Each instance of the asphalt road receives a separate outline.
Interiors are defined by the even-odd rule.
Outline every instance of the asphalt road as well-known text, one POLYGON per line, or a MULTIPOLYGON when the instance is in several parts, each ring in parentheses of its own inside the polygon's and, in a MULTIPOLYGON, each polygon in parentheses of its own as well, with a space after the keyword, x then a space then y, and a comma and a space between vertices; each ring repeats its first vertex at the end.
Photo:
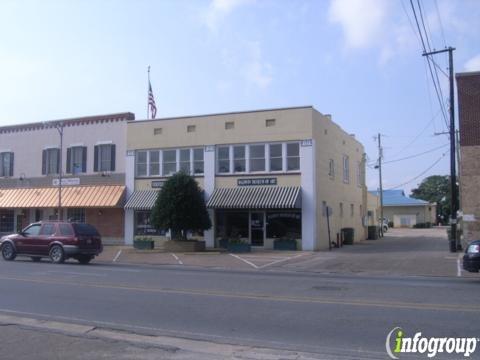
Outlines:
POLYGON ((15 262, 0 261, 0 313, 14 315, 94 325, 99 327, 128 330, 139 333, 168 335, 226 343, 305 351, 356 358, 386 359, 385 342, 387 333, 396 326, 402 327, 408 336, 420 330, 426 336, 454 336, 479 337, 480 293, 480 278, 430 277, 407 277, 317 274, 308 273, 264 272, 198 269, 181 267, 151 267, 97 264, 83 266, 72 263, 55 266, 47 262, 35 263, 18 258, 15 262))

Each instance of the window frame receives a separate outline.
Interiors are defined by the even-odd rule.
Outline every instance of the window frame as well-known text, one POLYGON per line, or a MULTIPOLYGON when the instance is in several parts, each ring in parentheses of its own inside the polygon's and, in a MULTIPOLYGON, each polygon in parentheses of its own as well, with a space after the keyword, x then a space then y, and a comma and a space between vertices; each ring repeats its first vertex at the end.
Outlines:
POLYGON ((285 172, 290 173, 299 172, 300 170, 300 161, 301 157, 300 154, 300 142, 286 142, 285 145, 285 160, 286 158, 285 165, 285 172), (296 144, 298 147, 298 156, 290 156, 288 154, 288 145, 290 145, 291 144, 296 144), (298 169, 289 170, 288 166, 288 162, 289 158, 296 158, 298 157, 298 169))
POLYGON ((350 182, 350 171, 349 160, 349 156, 347 155, 343 155, 343 181, 345 184, 349 184, 350 182))
POLYGON ((266 143, 261 143, 257 144, 249 144, 248 147, 248 173, 266 173, 267 171, 267 152, 266 148, 267 148, 266 143), (263 170, 252 170, 252 160, 260 160, 263 159, 263 170), (263 157, 252 157, 252 147, 259 147, 259 148, 263 147, 263 157))
POLYGON ((11 151, 2 151, 4 152, 0 152, 0 177, 13 177, 14 167, 14 153, 11 151), (5 164, 5 160, 8 155, 8 164, 5 164), (7 169, 7 172, 3 171, 7 169))

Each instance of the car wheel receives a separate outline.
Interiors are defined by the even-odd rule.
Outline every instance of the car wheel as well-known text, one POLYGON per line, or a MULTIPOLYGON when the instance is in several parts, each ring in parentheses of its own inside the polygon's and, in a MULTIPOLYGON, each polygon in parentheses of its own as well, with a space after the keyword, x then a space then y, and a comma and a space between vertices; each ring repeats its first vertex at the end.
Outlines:
POLYGON ((85 265, 89 263, 93 258, 93 256, 87 255, 79 255, 77 258, 80 264, 84 264, 85 265))
POLYGON ((59 245, 53 245, 50 250, 49 255, 52 262, 58 264, 63 263, 65 259, 64 251, 62 247, 59 245))
POLYGON ((15 259, 16 257, 16 253, 14 248, 12 244, 7 242, 1 247, 3 259, 7 261, 11 261, 15 259))
POLYGON ((41 258, 41 257, 34 256, 30 258, 32 259, 31 260, 34 262, 40 262, 41 258))

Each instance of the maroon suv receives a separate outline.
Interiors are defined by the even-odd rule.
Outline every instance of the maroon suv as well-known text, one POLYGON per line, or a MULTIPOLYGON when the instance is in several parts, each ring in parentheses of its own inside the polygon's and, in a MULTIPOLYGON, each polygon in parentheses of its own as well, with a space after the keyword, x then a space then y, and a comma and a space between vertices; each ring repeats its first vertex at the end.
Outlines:
POLYGON ((69 258, 73 258, 77 260, 82 264, 88 264, 93 258, 101 253, 103 249, 100 233, 91 225, 82 223, 74 223, 59 221, 44 221, 31 224, 18 234, 14 234, 2 237, 0 241, 1 250, 3 258, 8 261, 14 260, 17 255, 23 255, 30 256, 33 261, 39 261, 43 257, 49 257, 53 263, 61 263, 69 258))

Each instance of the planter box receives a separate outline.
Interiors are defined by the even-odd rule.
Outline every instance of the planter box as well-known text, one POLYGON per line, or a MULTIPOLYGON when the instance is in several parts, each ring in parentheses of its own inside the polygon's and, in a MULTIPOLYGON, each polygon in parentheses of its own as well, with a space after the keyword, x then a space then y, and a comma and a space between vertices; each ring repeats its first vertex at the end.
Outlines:
POLYGON ((169 240, 164 243, 164 250, 167 252, 201 252, 205 251, 205 242, 203 241, 190 240, 186 241, 178 240, 169 240))
POLYGON ((297 250, 297 242, 294 240, 274 240, 274 250, 293 250, 291 251, 297 250))
POLYGON ((151 241, 134 241, 133 246, 134 244, 134 248, 140 250, 150 250, 154 249, 154 242, 153 240, 151 241))
POLYGON ((247 244, 237 244, 239 243, 232 244, 228 243, 230 244, 227 244, 227 250, 232 253, 238 253, 251 252, 251 245, 246 243, 247 244))

